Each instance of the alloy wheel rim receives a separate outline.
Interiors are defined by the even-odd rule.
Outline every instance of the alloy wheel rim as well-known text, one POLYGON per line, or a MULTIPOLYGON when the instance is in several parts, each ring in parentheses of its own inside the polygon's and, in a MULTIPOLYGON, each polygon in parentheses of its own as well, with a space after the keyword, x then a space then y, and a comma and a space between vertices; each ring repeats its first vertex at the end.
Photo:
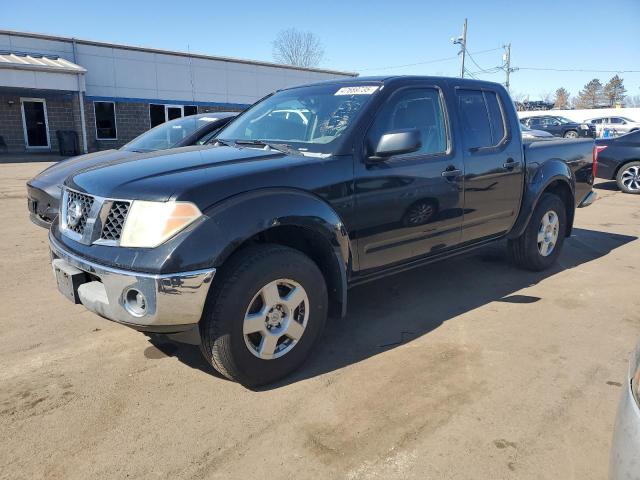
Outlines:
POLYGON ((409 222, 413 224, 420 224, 426 222, 432 214, 433 210, 431 206, 426 204, 420 204, 412 210, 409 216, 409 222))
POLYGON ((640 191, 640 166, 631 166, 624 170, 621 176, 621 182, 628 190, 633 191, 640 191))
POLYGON ((302 337, 307 326, 309 314, 309 301, 307 293, 299 283, 290 279, 279 279, 271 282, 261 288, 254 296, 246 310, 243 323, 243 333, 245 344, 250 352, 255 356, 264 360, 270 360, 282 357, 292 350, 302 337))
POLYGON ((537 242, 539 253, 544 257, 549 256, 553 251, 557 243, 559 231, 559 218, 555 211, 551 210, 543 215, 539 228, 537 238, 537 242))

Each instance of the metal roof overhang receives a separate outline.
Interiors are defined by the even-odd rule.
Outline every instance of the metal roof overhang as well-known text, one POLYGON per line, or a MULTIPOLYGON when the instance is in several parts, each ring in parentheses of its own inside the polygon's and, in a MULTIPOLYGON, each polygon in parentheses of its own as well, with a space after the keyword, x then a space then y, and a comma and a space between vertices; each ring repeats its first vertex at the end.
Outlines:
POLYGON ((48 90, 85 91, 84 76, 86 69, 63 58, 55 56, 20 53, 16 52, 0 51, 0 87, 25 88, 48 90))

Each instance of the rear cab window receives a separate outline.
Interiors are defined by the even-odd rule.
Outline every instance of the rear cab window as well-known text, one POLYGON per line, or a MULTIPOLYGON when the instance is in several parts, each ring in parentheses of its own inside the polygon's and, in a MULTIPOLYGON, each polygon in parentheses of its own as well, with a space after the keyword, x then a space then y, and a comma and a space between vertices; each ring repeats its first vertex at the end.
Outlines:
POLYGON ((457 91, 458 97, 458 107, 463 131, 465 148, 475 150, 498 147, 504 142, 507 136, 507 129, 504 111, 500 100, 496 92, 489 90, 460 89, 457 91))

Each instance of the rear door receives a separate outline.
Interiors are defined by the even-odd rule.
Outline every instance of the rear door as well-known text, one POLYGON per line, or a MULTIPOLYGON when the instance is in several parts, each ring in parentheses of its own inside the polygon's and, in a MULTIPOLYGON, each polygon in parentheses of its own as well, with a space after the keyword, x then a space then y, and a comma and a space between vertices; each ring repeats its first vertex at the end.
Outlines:
POLYGON ((460 241, 462 213, 462 156, 452 149, 447 111, 441 86, 429 84, 416 84, 395 90, 380 108, 366 134, 362 156, 355 164, 355 184, 356 204, 353 234, 357 241, 361 272, 406 261, 457 245, 460 241), (370 161, 368 157, 383 134, 399 130, 417 128, 421 132, 422 147, 416 152, 392 156, 382 161, 370 161))
POLYGON ((456 88, 464 154, 464 216, 462 228, 462 242, 469 242, 504 234, 512 227, 518 213, 522 194, 523 182, 523 155, 519 132, 512 132, 505 107, 507 99, 502 99, 497 91, 490 89, 456 88))

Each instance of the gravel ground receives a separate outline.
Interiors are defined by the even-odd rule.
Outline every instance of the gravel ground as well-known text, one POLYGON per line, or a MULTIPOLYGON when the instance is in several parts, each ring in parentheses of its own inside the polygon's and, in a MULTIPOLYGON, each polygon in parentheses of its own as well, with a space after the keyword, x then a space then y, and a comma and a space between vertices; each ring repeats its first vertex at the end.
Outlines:
POLYGON ((28 222, 24 182, 47 165, 18 163, 0 165, 0 260, 4 280, 0 286, 2 334, 0 338, 0 479, 187 478, 506 479, 605 479, 612 426, 629 353, 640 336, 640 297, 637 293, 640 259, 640 197, 617 193, 610 182, 598 184, 599 201, 577 213, 575 234, 566 243, 558 267, 540 274, 519 271, 507 263, 501 245, 352 289, 347 319, 331 322, 314 357, 295 375, 262 391, 249 391, 214 374, 194 346, 149 337, 100 318, 65 300, 56 290, 49 265, 46 231, 28 222))

